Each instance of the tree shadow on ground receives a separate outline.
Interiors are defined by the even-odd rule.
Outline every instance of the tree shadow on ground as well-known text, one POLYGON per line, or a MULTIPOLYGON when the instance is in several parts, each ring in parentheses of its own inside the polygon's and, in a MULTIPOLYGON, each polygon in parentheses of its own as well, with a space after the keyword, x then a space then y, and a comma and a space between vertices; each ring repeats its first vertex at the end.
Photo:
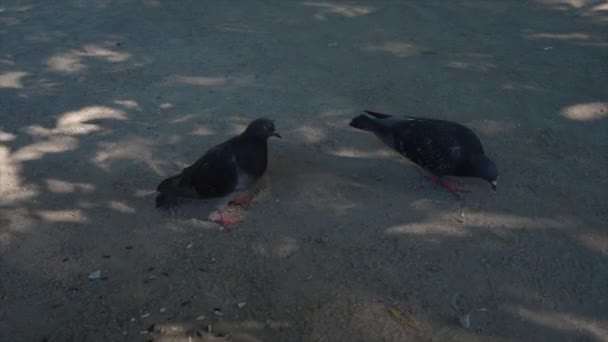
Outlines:
POLYGON ((185 340, 188 334, 167 327, 191 327, 192 338, 219 338, 230 333, 233 340, 337 341, 414 340, 529 340, 602 340, 607 335, 605 293, 607 238, 602 229, 607 213, 602 187, 608 160, 597 155, 606 149, 604 78, 597 70, 606 51, 601 12, 590 3, 577 10, 563 5, 486 2, 380 4, 320 2, 240 3, 227 9, 219 5, 153 1, 68 1, 5 5, 0 12, 0 86, 2 122, 0 128, 0 253, 0 335, 2 340, 96 341, 119 340, 185 340), (248 121, 259 116, 274 117, 286 140, 271 144, 271 163, 256 201, 239 226, 221 232, 215 224, 188 217, 173 217, 153 208, 154 188, 158 181, 196 159, 207 148, 240 131, 248 121), (413 112, 461 121, 476 129, 502 170, 499 193, 490 195, 486 184, 466 181, 473 193, 462 202, 422 180, 416 168, 387 151, 373 137, 351 130, 346 123, 362 109, 413 112), (459 327, 458 316, 470 313, 471 329, 459 327), (411 324, 401 324, 390 309, 397 309, 411 324), (89 280, 89 273, 101 270, 101 279, 89 280), (572 70, 572 60, 586 65, 572 70), (213 336, 203 334, 211 325, 213 336))

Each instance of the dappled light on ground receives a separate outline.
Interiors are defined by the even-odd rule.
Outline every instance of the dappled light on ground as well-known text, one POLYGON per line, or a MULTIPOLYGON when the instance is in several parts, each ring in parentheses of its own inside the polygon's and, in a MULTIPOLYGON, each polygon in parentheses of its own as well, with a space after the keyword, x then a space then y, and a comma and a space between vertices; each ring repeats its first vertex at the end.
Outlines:
POLYGON ((605 233, 607 168, 605 72, 607 6, 594 0, 480 1, 454 2, 344 1, 180 2, 155 0, 26 2, 5 0, 0 7, 0 341, 220 340, 245 341, 392 341, 417 340, 492 341, 606 339, 605 281, 608 277, 608 238, 605 233), (472 192, 459 199, 423 178, 426 172, 383 145, 375 136, 349 127, 350 120, 364 110, 447 119, 463 123, 479 134, 487 153, 496 159, 501 174, 495 194, 483 180, 453 179, 472 192), (180 200, 165 209, 154 208, 158 182, 196 161, 207 149, 241 132, 252 119, 262 116, 272 119, 283 139, 270 141, 268 170, 255 189, 251 207, 229 210, 240 222, 223 229, 213 219, 214 200, 180 200), (469 314, 470 326, 463 324, 463 314, 469 314))
POLYGON ((561 110, 561 115, 566 118, 577 121, 591 121, 601 119, 608 117, 608 102, 594 102, 592 103, 585 103, 577 104, 566 107, 561 110))

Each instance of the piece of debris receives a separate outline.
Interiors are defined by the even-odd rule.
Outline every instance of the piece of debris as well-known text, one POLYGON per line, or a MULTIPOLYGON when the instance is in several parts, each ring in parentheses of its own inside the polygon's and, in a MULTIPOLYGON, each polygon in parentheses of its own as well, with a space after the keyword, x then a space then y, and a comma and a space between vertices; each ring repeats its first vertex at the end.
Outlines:
POLYGON ((468 314, 464 314, 466 315, 461 315, 458 319, 458 320, 460 324, 463 328, 468 329, 470 328, 470 315, 468 314))
POLYGON ((220 308, 213 308, 213 311, 216 316, 223 316, 223 314, 220 308))
POLYGON ((316 238, 315 241, 318 243, 327 244, 329 241, 328 237, 324 235, 321 236, 316 238))
POLYGON ((414 328, 416 327, 414 323, 409 319, 404 316, 400 311, 395 308, 390 308, 390 310, 389 310, 392 315, 401 325, 406 326, 406 325, 414 328))
POLYGON ((167 311, 168 310, 164 307, 161 307, 159 311, 161 313, 163 313, 167 311))
POLYGON ((150 313, 148 312, 146 313, 145 313, 140 316, 141 318, 145 318, 150 316, 150 313))
POLYGON ((246 306, 246 302, 239 302, 238 304, 237 302, 237 307, 240 309, 246 306))
POLYGON ((100 279, 101 277, 101 270, 96 270, 98 271, 91 272, 88 276, 89 279, 93 280, 100 279))
POLYGON ((195 318, 197 319, 195 320, 200 321, 205 319, 205 316, 203 315, 201 315, 195 318))

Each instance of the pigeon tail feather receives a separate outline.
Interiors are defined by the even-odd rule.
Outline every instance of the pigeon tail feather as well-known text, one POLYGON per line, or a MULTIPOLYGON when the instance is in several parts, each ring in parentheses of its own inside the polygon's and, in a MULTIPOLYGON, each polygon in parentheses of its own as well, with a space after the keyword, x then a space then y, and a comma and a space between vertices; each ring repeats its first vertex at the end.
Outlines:
POLYGON ((352 120, 349 125, 352 127, 362 130, 366 131, 375 132, 377 127, 377 123, 371 118, 366 115, 362 115, 364 114, 358 116, 353 119, 352 120))
POLYGON ((176 175, 168 178, 164 180, 159 184, 157 188, 157 192, 166 193, 176 189, 177 188, 182 175, 180 174, 181 175, 176 175))
POLYGON ((393 117, 390 115, 384 114, 372 111, 365 110, 364 112, 370 115, 380 119, 383 119, 393 117))

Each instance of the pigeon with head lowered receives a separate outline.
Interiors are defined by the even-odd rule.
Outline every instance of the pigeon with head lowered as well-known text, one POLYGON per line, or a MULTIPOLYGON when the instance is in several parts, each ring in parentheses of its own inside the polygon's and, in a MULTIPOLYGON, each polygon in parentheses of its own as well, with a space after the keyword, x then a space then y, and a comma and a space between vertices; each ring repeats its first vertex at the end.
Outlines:
POLYGON ((458 123, 442 120, 408 116, 397 119, 389 115, 365 110, 365 113, 353 119, 350 123, 351 127, 374 133, 379 139, 411 161, 417 164, 432 174, 430 178, 436 181, 456 195, 460 192, 468 192, 445 181, 444 176, 474 177, 483 179, 489 182, 494 190, 496 190, 498 173, 495 163, 485 155, 481 142, 472 130, 458 123))
MULTIPOLYGON (((163 180, 157 187, 156 207, 160 207, 166 204, 173 197, 202 198, 216 198, 227 197, 238 191, 243 191, 250 187, 255 181, 263 175, 267 168, 268 154, 267 140, 272 136, 281 138, 280 134, 276 133, 273 120, 263 118, 259 118, 250 123, 243 133, 224 142, 214 147, 207 152, 193 164, 183 169, 181 173, 163 180)), ((230 201, 229 205, 248 206, 252 198, 237 198, 230 201)), ((235 222, 224 217, 221 208, 217 208, 222 224, 226 226, 235 222)))

